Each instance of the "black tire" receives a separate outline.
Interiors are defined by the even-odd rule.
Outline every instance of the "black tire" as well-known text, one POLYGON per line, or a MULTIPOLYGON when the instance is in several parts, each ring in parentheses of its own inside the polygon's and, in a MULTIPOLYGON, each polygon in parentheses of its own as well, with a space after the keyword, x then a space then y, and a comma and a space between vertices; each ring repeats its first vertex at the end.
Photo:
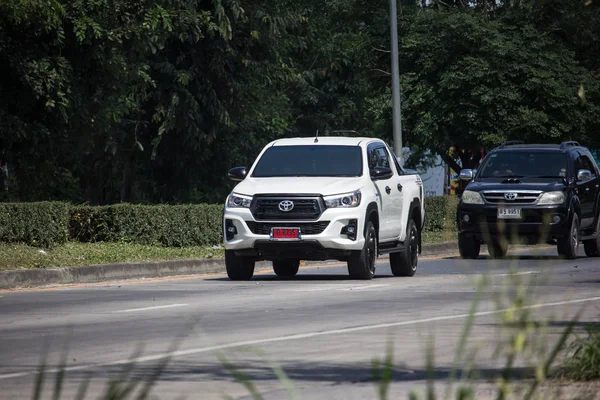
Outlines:
POLYGON ((480 248, 481 246, 479 241, 474 237, 467 236, 463 234, 459 234, 458 239, 459 255, 460 253, 461 258, 466 259, 477 259, 480 253, 480 248))
POLYGON ((246 281, 251 279, 253 275, 255 267, 255 260, 249 257, 245 257, 236 255, 234 251, 230 250, 225 250, 225 261, 227 274, 230 279, 234 281, 246 281))
POLYGON ((281 260, 273 260, 273 269, 276 275, 280 277, 292 277, 296 275, 299 269, 300 264, 300 260, 294 259, 285 259, 281 260))
POLYGON ((354 279, 369 280, 373 278, 375 272, 377 253, 377 234, 373 222, 368 220, 364 231, 365 243, 362 250, 353 252, 348 261, 348 270, 350 277, 354 279))
POLYGON ((390 262, 391 270, 394 276, 403 276, 407 277, 414 276, 417 269, 418 261, 418 242, 419 232, 413 219, 411 219, 408 224, 407 229, 407 235, 406 248, 401 252, 390 254, 390 262))
POLYGON ((594 239, 592 239, 583 241, 584 249, 586 256, 591 257, 600 257, 600 218, 599 216, 597 223, 595 232, 598 236, 594 239))
POLYGON ((508 251, 508 243, 501 239, 496 239, 491 241, 488 245, 488 252, 491 257, 496 259, 500 259, 505 257, 508 251))
POLYGON ((557 246, 558 253, 561 258, 570 259, 574 259, 578 256, 580 233, 580 224, 578 215, 574 213, 569 230, 569 234, 562 238, 558 239, 557 246))

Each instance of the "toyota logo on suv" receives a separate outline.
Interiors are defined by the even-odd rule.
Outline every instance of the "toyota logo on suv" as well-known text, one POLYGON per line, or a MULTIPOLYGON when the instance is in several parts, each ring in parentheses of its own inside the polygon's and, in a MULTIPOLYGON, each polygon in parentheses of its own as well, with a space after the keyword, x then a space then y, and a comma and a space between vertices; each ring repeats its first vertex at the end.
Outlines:
POLYGON ((504 196, 505 199, 511 201, 516 200, 517 198, 517 193, 505 193, 504 196))
POLYGON ((294 209, 294 204, 293 202, 288 200, 284 200, 279 203, 279 206, 278 206, 281 211, 288 212, 294 209))

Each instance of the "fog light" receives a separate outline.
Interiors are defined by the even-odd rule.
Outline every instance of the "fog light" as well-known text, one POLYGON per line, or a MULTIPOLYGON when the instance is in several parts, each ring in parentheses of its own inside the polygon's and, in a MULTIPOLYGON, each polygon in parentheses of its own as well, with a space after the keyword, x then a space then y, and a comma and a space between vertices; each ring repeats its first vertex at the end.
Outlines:
POLYGON ((225 222, 225 235, 227 240, 232 240, 237 233, 237 229, 234 224, 232 220, 227 219, 225 222))
POLYGON ((462 219, 463 219, 464 222, 468 223, 470 220, 470 216, 468 215, 464 215, 462 219))
POLYGON ((344 226, 341 231, 341 234, 343 234, 347 235, 349 239, 354 240, 356 240, 357 232, 357 221, 358 220, 354 219, 349 221, 348 225, 344 226))
POLYGON ((560 222, 561 221, 561 217, 559 215, 555 215, 552 220, 555 224, 560 222))

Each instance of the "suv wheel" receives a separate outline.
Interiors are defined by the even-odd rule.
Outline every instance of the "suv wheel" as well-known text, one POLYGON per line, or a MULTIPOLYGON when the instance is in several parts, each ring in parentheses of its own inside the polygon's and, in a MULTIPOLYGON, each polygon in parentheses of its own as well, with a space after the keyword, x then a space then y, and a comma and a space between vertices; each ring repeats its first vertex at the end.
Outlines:
POLYGON ((280 277, 292 277, 296 275, 299 269, 300 260, 294 259, 285 259, 281 260, 273 260, 273 268, 276 275, 280 277))
POLYGON ((488 245, 488 251, 489 255, 493 258, 498 259, 505 257, 508 251, 508 243, 504 240, 500 239, 496 239, 491 241, 488 245))
POLYGON ((585 253, 587 257, 596 257, 600 256, 600 216, 597 223, 595 232, 597 236, 595 239, 592 239, 583 241, 585 253))
POLYGON ((413 218, 409 222, 407 229, 407 243, 404 251, 390 254, 390 264, 392 272, 394 276, 413 276, 416 272, 418 261, 418 237, 419 233, 413 218))
POLYGON ((253 275, 255 267, 255 262, 253 258, 240 256, 236 255, 234 251, 230 250, 225 250, 225 261, 227 274, 230 279, 236 281, 250 280, 253 275))
POLYGON ((458 239, 458 244, 460 256, 464 259, 475 259, 479 256, 480 252, 480 243, 475 237, 467 236, 463 234, 459 234, 458 239))
POLYGON ((366 226, 364 235, 365 237, 365 243, 362 250, 353 252, 348 261, 348 269, 350 277, 354 279, 360 279, 369 280, 373 278, 375 272, 375 268, 377 253, 377 237, 375 228, 372 222, 368 221, 366 226))
POLYGON ((571 223, 568 235, 564 237, 559 239, 557 245, 558 254, 563 258, 571 259, 575 259, 578 255, 580 232, 579 234, 580 226, 578 214, 574 214, 571 223))

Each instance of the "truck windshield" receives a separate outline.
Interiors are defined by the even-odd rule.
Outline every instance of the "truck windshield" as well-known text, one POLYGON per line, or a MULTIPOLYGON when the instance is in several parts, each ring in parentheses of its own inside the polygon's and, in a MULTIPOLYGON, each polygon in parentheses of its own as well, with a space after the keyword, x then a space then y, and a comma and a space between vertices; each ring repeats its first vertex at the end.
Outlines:
POLYGON ((565 153, 543 151, 537 152, 534 151, 530 152, 514 151, 516 152, 500 152, 491 154, 486 163, 480 169, 480 178, 500 178, 517 177, 521 178, 525 177, 538 178, 561 178, 567 176, 567 159, 565 153))
POLYGON ((362 161, 361 148, 357 146, 327 145, 293 145, 291 146, 273 146, 266 150, 259 160, 253 172, 252 177, 290 177, 295 176, 318 177, 357 177, 362 175, 362 161))

